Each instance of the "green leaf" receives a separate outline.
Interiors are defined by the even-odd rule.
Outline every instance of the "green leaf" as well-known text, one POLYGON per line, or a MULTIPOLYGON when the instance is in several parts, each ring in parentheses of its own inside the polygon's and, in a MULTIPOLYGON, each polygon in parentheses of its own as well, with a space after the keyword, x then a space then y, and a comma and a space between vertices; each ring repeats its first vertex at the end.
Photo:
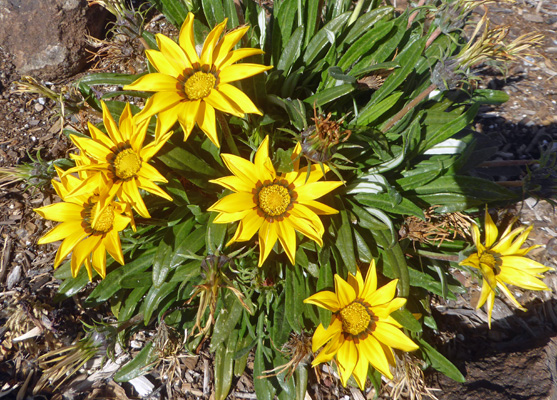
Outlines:
POLYGON ((285 286, 285 308, 286 318, 290 326, 295 332, 299 333, 301 332, 302 324, 303 304, 304 306, 303 300, 308 296, 306 295, 305 280, 303 273, 300 268, 296 268, 289 265, 286 269, 284 284, 285 286))
MULTIPOLYGON (((480 178, 461 175, 446 175, 434 180, 427 184, 416 188, 415 191, 418 195, 438 195, 444 193, 450 193, 461 194, 470 197, 471 200, 477 199, 485 202, 504 201, 515 199, 517 195, 504 187, 490 181, 480 178)), ((443 203, 438 204, 443 205, 443 203)))
POLYGON ((230 29, 236 28, 240 25, 238 16, 238 12, 237 12, 234 0, 223 0, 223 5, 225 17, 228 18, 227 28, 230 29))
POLYGON ((306 65, 310 65, 323 50, 325 49, 327 45, 334 45, 335 38, 341 28, 343 27, 350 17, 351 12, 347 12, 342 14, 325 24, 313 37, 307 46, 304 53, 303 60, 306 65))
POLYGON ((155 5, 155 7, 158 11, 163 13, 166 18, 175 26, 179 28, 182 24, 186 17, 188 12, 188 9, 183 0, 154 0, 150 1, 155 5))
POLYGON ((400 91, 392 94, 386 98, 381 101, 373 107, 367 108, 361 111, 357 118, 358 125, 368 125, 375 121, 379 118, 385 113, 391 110, 393 106, 397 103, 404 93, 400 91))
POLYGON ((145 271, 152 265, 156 249, 152 248, 137 256, 132 260, 123 265, 108 273, 104 280, 101 281, 89 295, 86 300, 86 302, 102 303, 106 301, 123 287, 122 282, 128 279, 129 277, 145 271))
POLYGON ((393 7, 389 6, 384 6, 375 9, 362 15, 362 16, 358 18, 344 39, 339 47, 343 47, 351 44, 357 39, 361 36, 368 32, 375 24, 381 20, 385 20, 385 17, 390 14, 394 11, 393 7))
POLYGON ((362 205, 377 208, 387 212, 403 215, 413 215, 419 218, 423 218, 423 210, 409 199, 402 197, 400 203, 393 203, 393 199, 388 193, 368 194, 362 193, 364 194, 358 194, 354 196, 355 200, 362 205))
POLYGON ((153 286, 146 295, 142 304, 142 313, 143 311, 145 325, 149 324, 152 314, 162 301, 175 290, 178 284, 177 282, 167 282, 158 287, 153 286))
POLYGON ((290 325, 287 319, 285 310, 284 291, 278 297, 272 304, 273 310, 273 320, 272 324, 269 328, 270 337, 272 341, 277 348, 281 348, 283 344, 287 342, 290 335, 291 329, 290 325))
POLYGON ((268 379, 262 377, 263 373, 267 368, 265 367, 264 352, 265 347, 263 338, 261 333, 263 326, 263 322, 265 314, 261 311, 258 323, 258 342, 255 353, 254 358, 253 379, 253 383, 257 399, 260 400, 272 400, 276 390, 268 379))
POLYGON ((464 383, 467 380, 465 378, 455 365, 451 363, 451 362, 428 343, 424 340, 420 338, 416 339, 419 343, 423 358, 435 369, 440 372, 444 374, 448 377, 458 382, 464 383))
POLYGON ((238 340, 238 330, 232 330, 229 334, 225 345, 218 346, 215 352, 214 377, 214 396, 215 400, 224 400, 229 393, 233 377, 234 356, 238 340))
POLYGON ((413 316, 411 312, 406 309, 400 309, 402 310, 397 310, 390 314, 391 316, 405 328, 412 332, 416 332, 418 333, 422 332, 422 326, 420 322, 413 316))
POLYGON ((355 86, 350 83, 346 83, 330 88, 325 89, 305 99, 304 102, 313 105, 322 106, 353 92, 355 90, 355 86))
POLYGON ((220 310, 216 320, 211 339, 210 350, 215 351, 220 344, 224 342, 235 328, 242 315, 243 307, 241 303, 235 295, 231 291, 227 291, 225 296, 224 305, 220 310))
POLYGON ((276 66, 276 70, 282 72, 283 76, 288 76, 289 72, 301 53, 303 43, 304 27, 300 25, 294 32, 283 51, 281 56, 276 66))
POLYGON ((382 21, 362 36, 352 44, 349 48, 343 55, 338 62, 337 65, 341 70, 346 71, 356 62, 362 58, 366 53, 370 53, 374 48, 374 45, 392 31, 396 21, 382 21))
POLYGON ((357 267, 351 223, 343 203, 337 198, 335 202, 336 207, 339 211, 339 215, 332 218, 332 223, 336 233, 335 246, 339 251, 349 272, 353 274, 356 274, 357 267))
POLYGON ((473 93, 471 101, 481 104, 501 105, 509 100, 509 96, 506 92, 498 90, 484 89, 476 89, 473 93))
POLYGON ((192 150, 186 150, 181 143, 174 144, 169 141, 157 154, 157 158, 170 168, 180 175, 185 177, 199 187, 203 188, 210 187, 214 188, 214 184, 207 182, 214 177, 222 175, 216 169, 212 167, 208 160, 210 156, 206 153, 202 155, 203 150, 192 150), (191 152, 196 151, 196 153, 191 152))
POLYGON ((111 73, 93 73, 84 76, 77 81, 78 84, 82 83, 86 84, 90 86, 95 85, 117 85, 122 86, 130 84, 145 74, 131 75, 127 74, 111 73))
POLYGON ((410 268, 408 267, 406 259, 398 242, 392 243, 387 230, 372 232, 377 243, 382 249, 382 253, 384 254, 383 263, 383 273, 386 277, 399 279, 398 286, 400 297, 408 297, 409 293, 410 282, 414 283, 410 274, 410 268))
POLYGON ((201 0, 203 11, 208 24, 211 29, 215 27, 218 24, 224 21, 225 15, 223 6, 222 1, 206 0, 201 0))
POLYGON ((439 143, 440 143, 466 128, 473 120, 477 114, 479 108, 479 104, 474 104, 470 109, 458 117, 451 120, 433 132, 427 134, 426 138, 421 142, 420 151, 422 153, 439 143))
POLYGON ((227 229, 227 224, 217 224, 212 222, 218 214, 216 213, 212 213, 209 222, 207 226, 206 241, 206 247, 210 254, 214 254, 218 248, 218 250, 222 249, 226 235, 227 229))
POLYGON ((127 382, 137 377, 144 375, 152 368, 152 364, 158 357, 157 353, 153 347, 153 342, 148 342, 142 350, 129 362, 122 367, 114 376, 114 381, 119 382, 127 382))
POLYGON ((185 221, 174 226, 168 230, 158 247, 153 266, 153 285, 156 287, 160 287, 165 281, 171 269, 173 269, 183 261, 180 250, 184 247, 184 240, 194 227, 195 222, 193 218, 190 218, 185 221))

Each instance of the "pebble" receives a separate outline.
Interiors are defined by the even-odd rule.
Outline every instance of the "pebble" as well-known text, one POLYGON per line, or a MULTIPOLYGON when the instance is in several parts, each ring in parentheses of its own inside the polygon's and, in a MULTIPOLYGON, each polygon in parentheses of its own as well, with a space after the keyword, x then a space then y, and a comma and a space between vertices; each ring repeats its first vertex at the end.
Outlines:
POLYGON ((34 108, 36 112, 40 112, 43 111, 44 107, 42 104, 38 103, 37 102, 34 106, 34 108))
POLYGON ((527 21, 534 22, 544 22, 544 18, 542 16, 535 14, 525 13, 527 14, 523 14, 523 18, 527 21))

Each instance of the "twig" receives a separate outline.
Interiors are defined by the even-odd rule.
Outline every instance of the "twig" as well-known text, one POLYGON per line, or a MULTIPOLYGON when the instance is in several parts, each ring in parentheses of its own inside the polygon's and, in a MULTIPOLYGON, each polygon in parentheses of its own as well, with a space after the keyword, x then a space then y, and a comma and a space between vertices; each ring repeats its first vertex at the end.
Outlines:
POLYGON ((386 123, 382 130, 383 133, 387 132, 387 131, 401 119, 413 108, 430 94, 434 90, 438 87, 434 84, 432 84, 420 94, 416 97, 401 110, 386 123))
POLYGON ((537 160, 496 160, 492 161, 487 161, 479 164, 478 167, 481 168, 486 168, 506 166, 517 166, 530 165, 539 163, 539 161, 537 160))

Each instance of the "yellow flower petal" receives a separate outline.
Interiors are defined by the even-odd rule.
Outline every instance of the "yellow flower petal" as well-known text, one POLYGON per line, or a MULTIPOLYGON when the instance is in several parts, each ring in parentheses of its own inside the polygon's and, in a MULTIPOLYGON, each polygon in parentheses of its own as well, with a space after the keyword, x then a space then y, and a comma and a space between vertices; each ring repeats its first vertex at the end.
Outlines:
POLYGON ((419 348, 416 344, 397 328, 390 324, 380 320, 375 322, 376 327, 372 334, 374 337, 387 346, 408 352, 416 350, 419 348))
POLYGON ((208 96, 204 98, 205 103, 206 102, 214 108, 227 113, 237 116, 241 118, 244 116, 244 113, 240 107, 233 101, 218 90, 212 90, 208 96))
POLYGON ((61 223, 54 228, 49 231, 44 235, 36 242, 39 244, 43 244, 50 243, 62 240, 66 238, 70 232, 79 232, 81 229, 81 225, 82 223, 81 218, 78 220, 69 220, 61 223))
MULTIPOLYGON (((234 242, 239 241, 245 241, 250 240, 261 227, 265 220, 259 217, 255 210, 246 210, 241 218, 242 218, 233 237, 227 244, 228 245, 234 242)), ((232 214, 226 214, 229 215, 234 215, 232 214)))
POLYGON ((363 392, 367 379, 367 375, 369 364, 368 359, 362 355, 361 349, 359 349, 358 357, 358 361, 354 369, 353 374, 355 380, 358 385, 363 392))
POLYGON ((243 58, 255 55, 264 54, 264 50, 253 48, 243 48, 232 51, 220 62, 219 69, 221 69, 233 64, 243 58))
POLYGON ((218 44, 215 49, 213 55, 213 63, 218 69, 222 68, 222 62, 229 56, 230 52, 234 46, 238 43, 248 30, 250 26, 243 26, 245 27, 240 27, 226 34, 218 44))
POLYGON ((355 344, 352 340, 347 340, 339 349, 337 353, 337 357, 340 375, 341 377, 341 382, 345 388, 358 360, 358 352, 355 344))
POLYGON ((313 336, 312 341, 312 351, 315 352, 324 345, 330 340, 334 337, 339 335, 342 331, 342 324, 340 320, 334 317, 329 325, 326 329, 320 323, 313 336))
POLYGON ((210 180, 211 183, 219 184, 227 189, 237 192, 239 191, 250 192, 254 186, 249 182, 243 180, 236 176, 227 176, 221 178, 210 180))
POLYGON ((372 260, 368 269, 364 282, 364 286, 359 295, 362 298, 367 299, 376 291, 377 287, 377 280, 376 267, 375 260, 372 260))
POLYGON ((338 297, 339 307, 341 309, 345 307, 351 303, 355 300, 357 295, 353 287, 350 285, 343 279, 340 276, 335 274, 334 278, 335 284, 335 291, 338 297))
POLYGON ((373 307, 373 306, 385 304, 391 301, 395 297, 398 279, 396 279, 391 281, 387 284, 366 297, 366 301, 373 307))
POLYGON ((159 33, 155 35, 159 49, 169 64, 174 65, 177 70, 183 71, 189 68, 193 68, 183 49, 175 42, 173 40, 162 34, 159 33))
POLYGON ((124 258, 121 246, 120 238, 118 234, 118 231, 114 229, 106 235, 104 242, 103 242, 108 252, 116 261, 122 265, 124 265, 124 258))
POLYGON ((255 167, 253 163, 238 156, 230 154, 221 154, 221 158, 222 158, 226 166, 232 173, 243 181, 250 183, 251 188, 254 188, 257 181, 256 177, 252 173, 255 167))
POLYGON ((394 378, 390 372, 389 363, 383 349, 375 337, 370 335, 361 341, 360 341, 359 345, 360 357, 366 358, 370 364, 383 375, 390 379, 394 378))
MULTIPOLYGON (((158 72, 172 77, 177 78, 182 75, 183 71, 180 67, 181 63, 171 63, 164 55, 161 51, 152 49, 148 49, 150 50, 146 50, 146 55, 149 61, 154 67, 158 72)), ((140 87, 134 85, 139 81, 136 81, 130 85, 124 86, 124 90, 134 90, 157 91, 155 87, 144 89, 140 87)))
POLYGON ((76 204, 68 203, 55 203, 39 208, 33 210, 42 217, 54 221, 61 222, 69 220, 81 220, 81 212, 84 208, 76 204))
POLYGON ((295 264, 296 244, 296 235, 294 227, 290 224, 288 219, 284 219, 283 221, 278 221, 274 223, 277 225, 278 231, 278 236, 279 240, 287 255, 290 261, 293 265, 295 264))
POLYGON ((175 92, 178 90, 180 83, 175 77, 165 73, 151 73, 142 76, 135 81, 131 85, 127 85, 123 88, 126 90, 152 91, 163 92, 175 92))
POLYGON ((195 48, 194 35, 194 13, 189 12, 181 28, 179 36, 179 43, 181 48, 183 49, 191 63, 191 64, 199 63, 199 58, 197 52, 195 48))
POLYGON ((498 234, 498 230, 491 217, 486 206, 485 213, 485 229, 486 237, 485 244, 486 248, 490 248, 495 242, 497 238, 498 234))
POLYGON ((242 117, 244 113, 254 113, 259 115, 263 115, 247 95, 237 88, 229 84, 220 84, 218 88, 218 92, 222 95, 230 105, 231 109, 237 110, 235 115, 242 117))
POLYGON ((317 182, 309 183, 301 187, 295 189, 298 196, 298 201, 301 203, 319 198, 328 193, 332 191, 338 187, 342 185, 342 182, 336 181, 323 181, 317 182))
POLYGON ((329 291, 321 291, 314 294, 308 298, 304 300, 304 303, 313 304, 322 308, 328 309, 333 312, 338 312, 341 308, 338 299, 337 295, 333 292, 329 291))
POLYGON ((253 196, 252 194, 245 192, 238 192, 227 195, 219 200, 208 209, 209 211, 226 212, 230 212, 232 213, 244 211, 250 209, 254 207, 253 196))
POLYGON ((124 141, 124 139, 121 134, 119 130, 118 126, 112 116, 105 102, 101 102, 103 114, 103 123, 107 131, 108 135, 112 140, 112 142, 116 143, 120 143, 124 141))
POLYGON ((220 147, 216 127, 215 111, 212 106, 204 102, 200 102, 198 112, 196 116, 196 122, 200 128, 215 145, 216 147, 220 147))
POLYGON ((261 73, 272 68, 264 65, 247 63, 242 63, 240 64, 236 64, 230 65, 224 68, 220 71, 219 76, 220 84, 227 83, 244 79, 261 73))
POLYGON ((259 262, 258 266, 261 266, 268 256, 271 250, 276 242, 278 238, 278 234, 277 229, 275 224, 264 221, 261 226, 259 230, 259 245, 260 249, 259 262))
POLYGON ((94 235, 87 238, 80 242, 74 247, 71 260, 71 266, 72 276, 75 278, 78 272, 86 257, 89 257, 91 254, 97 247, 100 244, 102 237, 98 235, 94 235))
POLYGON ((200 60, 201 64, 209 65, 213 65, 213 53, 220 37, 227 23, 227 17, 223 21, 214 27, 205 40, 202 51, 200 56, 200 60))

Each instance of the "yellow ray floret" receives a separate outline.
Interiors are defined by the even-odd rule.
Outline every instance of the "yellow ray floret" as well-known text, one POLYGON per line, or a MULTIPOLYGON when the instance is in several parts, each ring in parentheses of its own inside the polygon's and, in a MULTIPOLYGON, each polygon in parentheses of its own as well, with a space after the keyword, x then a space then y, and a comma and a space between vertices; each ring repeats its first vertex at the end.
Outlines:
POLYGON ((332 360, 335 355, 342 383, 345 387, 352 374, 360 388, 364 389, 369 364, 389 379, 394 378, 389 367, 396 365, 392 348, 408 352, 418 349, 417 345, 400 330, 401 325, 389 315, 405 305, 407 299, 395 297, 397 279, 378 289, 375 263, 373 260, 364 280, 359 270, 355 275, 350 274, 347 281, 335 274, 335 292, 327 291, 319 292, 304 300, 305 303, 313 304, 333 312, 330 325, 325 329, 321 323, 316 330, 312 339, 313 352, 323 347, 312 363, 313 366, 332 360))
POLYGON ((472 225, 472 236, 477 252, 472 254, 460 263, 480 270, 483 276, 481 293, 476 308, 481 308, 487 301, 488 323, 490 328, 496 288, 499 288, 506 297, 521 310, 527 311, 516 299, 506 285, 511 284, 528 290, 551 290, 538 278, 543 278, 543 273, 552 269, 526 257, 527 252, 539 246, 535 245, 530 247, 522 248, 529 234, 533 227, 521 227, 511 230, 512 226, 507 227, 497 242, 498 230, 486 208, 485 215, 485 245, 481 243, 479 230, 476 224, 472 225))
POLYGON ((214 220, 215 223, 227 223, 239 221, 238 227, 233 237, 228 244, 250 240, 256 232, 259 232, 259 244, 260 248, 259 267, 263 264, 277 240, 279 240, 291 262, 295 264, 296 242, 296 230, 322 246, 322 236, 325 230, 319 216, 338 213, 338 211, 315 200, 342 185, 339 181, 319 181, 328 169, 315 165, 311 166, 309 174, 306 168, 299 168, 300 143, 295 148, 292 156, 294 171, 278 176, 269 157, 269 138, 266 137, 257 151, 253 163, 238 156, 222 153, 222 159, 233 175, 210 181, 235 192, 219 200, 207 210, 220 213, 214 220))
POLYGON ((90 281, 92 279, 92 267, 103 279, 106 275, 106 251, 117 261, 123 265, 124 261, 119 234, 132 220, 131 211, 127 205, 112 201, 108 202, 104 210, 100 211, 99 194, 97 190, 87 194, 68 197, 68 194, 81 184, 80 180, 72 175, 64 175, 62 170, 57 169, 58 174, 61 178, 60 182, 52 180, 52 183, 57 193, 65 201, 38 208, 34 210, 44 218, 55 221, 60 223, 38 240, 38 245, 62 240, 55 259, 54 268, 58 267, 65 258, 72 252, 71 269, 73 277, 76 277, 81 265, 85 264, 90 281))
POLYGON ((150 62, 158 72, 145 75, 129 85, 125 85, 123 89, 156 92, 148 101, 138 117, 140 121, 158 113, 162 132, 169 130, 175 122, 179 122, 184 132, 184 141, 188 138, 196 123, 218 148, 219 144, 216 128, 215 109, 243 118, 245 113, 262 114, 249 98, 231 83, 263 72, 273 67, 250 63, 234 64, 245 57, 264 53, 261 49, 249 48, 233 49, 250 27, 237 28, 221 37, 227 22, 227 18, 211 31, 204 42, 200 55, 196 50, 194 39, 194 15, 189 13, 181 28, 178 43, 161 34, 155 35, 159 50, 147 50, 146 55, 150 62))
POLYGON ((143 217, 149 219, 150 215, 138 189, 142 189, 171 201, 171 197, 158 187, 154 182, 168 182, 149 162, 170 136, 170 132, 163 134, 158 130, 154 141, 144 146, 149 119, 139 123, 133 118, 128 102, 122 112, 118 126, 112 117, 105 103, 103 102, 103 119, 108 135, 89 123, 90 138, 79 137, 75 135, 69 136, 82 154, 73 157, 76 161, 77 166, 68 170, 66 174, 74 172, 86 173, 86 178, 67 196, 77 196, 91 193, 99 187, 101 192, 101 198, 99 204, 101 211, 110 203, 116 195, 120 201, 129 203, 143 217))

